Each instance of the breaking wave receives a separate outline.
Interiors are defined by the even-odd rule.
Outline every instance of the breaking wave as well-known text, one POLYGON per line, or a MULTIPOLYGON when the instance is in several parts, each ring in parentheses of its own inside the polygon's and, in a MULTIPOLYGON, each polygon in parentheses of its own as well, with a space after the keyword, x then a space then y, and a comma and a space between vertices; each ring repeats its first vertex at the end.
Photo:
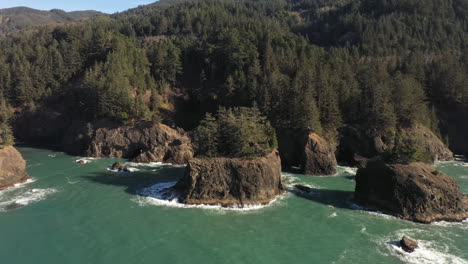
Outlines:
POLYGON ((32 189, 20 192, 12 192, 17 190, 9 190, 0 193, 0 212, 4 212, 14 210, 28 205, 42 200, 46 199, 46 197, 58 191, 51 188, 45 189, 32 189))
POLYGON ((419 239, 417 239, 421 232, 429 232, 417 229, 405 229, 397 231, 397 232, 378 241, 378 243, 382 243, 386 244, 387 249, 390 253, 392 255, 398 258, 404 263, 417 264, 431 264, 435 263, 442 264, 468 264, 468 261, 449 253, 449 246, 441 242, 430 241, 419 239), (403 235, 412 235, 412 238, 416 239, 419 247, 412 253, 405 252, 401 247, 399 241, 392 241, 392 239, 400 239, 403 235))
POLYGON ((160 206, 164 206, 178 208, 195 208, 216 210, 233 211, 251 211, 263 209, 272 205, 277 201, 283 198, 286 195, 279 196, 274 199, 267 204, 237 205, 239 206, 224 207, 220 205, 208 205, 204 204, 198 205, 190 205, 179 202, 178 197, 174 194, 168 194, 166 189, 173 187, 177 182, 164 182, 166 183, 161 183, 148 187, 144 188, 137 192, 137 197, 132 199, 141 206, 151 205, 160 206))

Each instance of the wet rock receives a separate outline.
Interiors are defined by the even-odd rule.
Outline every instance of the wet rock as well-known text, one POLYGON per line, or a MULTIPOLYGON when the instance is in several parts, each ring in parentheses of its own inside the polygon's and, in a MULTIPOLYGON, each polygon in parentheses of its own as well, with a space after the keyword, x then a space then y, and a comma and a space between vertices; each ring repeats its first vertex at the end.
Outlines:
POLYGON ((281 163, 278 151, 274 151, 266 156, 252 159, 230 158, 220 158, 198 159, 191 160, 186 168, 184 176, 176 185, 174 189, 179 195, 179 200, 187 204, 219 204, 223 206, 232 206, 254 204, 266 204, 285 191, 281 182, 281 163))
POLYGON ((415 251, 418 247, 418 243, 415 241, 405 236, 404 235, 400 241, 400 245, 404 251, 411 253, 415 251))

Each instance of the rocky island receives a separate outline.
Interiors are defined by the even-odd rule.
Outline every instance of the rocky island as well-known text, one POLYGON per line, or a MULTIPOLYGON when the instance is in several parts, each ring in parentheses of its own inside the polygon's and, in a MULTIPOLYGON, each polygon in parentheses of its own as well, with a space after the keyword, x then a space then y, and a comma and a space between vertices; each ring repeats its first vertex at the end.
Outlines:
POLYGON ((385 164, 380 161, 369 161, 366 167, 358 170, 356 177, 356 184, 354 198, 356 202, 371 209, 380 210, 386 213, 408 220, 424 223, 430 223, 434 221, 461 221, 468 218, 468 196, 460 193, 459 187, 454 179, 424 163, 394 164, 385 164))
POLYGON ((188 204, 203 204, 241 207, 251 204, 267 204, 285 191, 281 182, 281 161, 279 153, 275 148, 276 141, 274 131, 265 117, 261 116, 257 108, 242 108, 219 109, 215 117, 207 115, 196 131, 199 158, 189 161, 183 177, 170 191, 174 192, 181 202, 188 204), (228 126, 231 131, 225 131, 228 126))

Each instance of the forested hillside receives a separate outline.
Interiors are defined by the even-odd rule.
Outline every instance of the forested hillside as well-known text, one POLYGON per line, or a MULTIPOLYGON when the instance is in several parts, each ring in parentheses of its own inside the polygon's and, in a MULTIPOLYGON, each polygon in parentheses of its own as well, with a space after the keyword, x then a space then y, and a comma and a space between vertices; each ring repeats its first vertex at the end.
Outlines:
POLYGON ((20 30, 26 29, 40 25, 47 25, 77 21, 81 19, 103 15, 105 14, 99 12, 90 10, 88 11, 82 11, 66 12, 62 10, 56 9, 48 11, 44 11, 23 7, 18 7, 14 8, 0 9, 0 34, 5 34, 20 30))
POLYGON ((335 141, 344 126, 357 127, 369 134, 397 133, 398 127, 420 122, 446 139, 450 124, 457 122, 461 130, 468 116, 468 0, 387 0, 383 1, 361 0, 246 0, 242 1, 206 0, 201 1, 166 1, 161 5, 144 6, 108 17, 99 17, 76 24, 51 28, 46 26, 35 32, 21 32, 0 40, 0 89, 5 101, 18 111, 37 111, 46 107, 75 118, 85 119, 90 122, 104 118, 126 123, 141 119, 174 124, 189 129, 194 129, 207 113, 215 113, 219 107, 257 107, 275 128, 308 128, 335 141), (446 123, 451 113, 456 113, 457 119, 446 123))

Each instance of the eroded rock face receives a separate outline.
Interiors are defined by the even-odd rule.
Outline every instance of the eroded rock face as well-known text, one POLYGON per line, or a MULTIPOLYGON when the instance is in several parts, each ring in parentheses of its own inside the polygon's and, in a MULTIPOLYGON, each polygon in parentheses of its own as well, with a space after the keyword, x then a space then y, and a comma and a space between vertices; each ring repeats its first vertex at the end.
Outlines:
POLYGON ((177 183, 174 189, 179 195, 179 199, 184 203, 191 204, 218 204, 225 206, 256 204, 265 204, 269 202, 284 191, 281 181, 281 163, 278 151, 275 151, 270 154, 263 157, 252 159, 226 158, 195 159, 190 161, 186 169, 184 177, 177 183))
POLYGON ((306 140, 302 166, 304 174, 309 175, 331 175, 336 173, 337 162, 335 157, 334 150, 330 143, 325 140, 319 136, 315 133, 311 133, 306 140))
POLYGON ((368 163, 366 168, 360 168, 357 173, 356 178, 356 185, 354 197, 356 202, 369 208, 383 211, 401 218, 417 222, 428 223, 441 220, 448 221, 461 221, 468 217, 468 197, 460 193, 458 185, 454 179, 436 170, 427 164, 421 163, 399 164, 387 164, 377 161, 368 163))
POLYGON ((16 184, 24 182, 30 178, 26 171, 26 163, 21 154, 12 146, 8 146, 0 150, 0 190, 2 190, 12 186, 16 184))
POLYGON ((183 130, 176 130, 162 124, 140 123, 133 126, 107 127, 103 127, 95 129, 87 151, 87 155, 97 157, 102 157, 125 158, 132 159, 136 162, 148 163, 149 162, 158 162, 162 161, 177 164, 184 164, 193 158, 193 148, 189 137, 183 130))
POLYGON ((283 166, 286 170, 291 170, 291 168, 295 167, 299 168, 298 173, 309 175, 331 175, 336 173, 337 162, 335 156, 335 148, 328 142, 315 133, 305 130, 298 130, 282 129, 277 132, 280 153, 283 166))

